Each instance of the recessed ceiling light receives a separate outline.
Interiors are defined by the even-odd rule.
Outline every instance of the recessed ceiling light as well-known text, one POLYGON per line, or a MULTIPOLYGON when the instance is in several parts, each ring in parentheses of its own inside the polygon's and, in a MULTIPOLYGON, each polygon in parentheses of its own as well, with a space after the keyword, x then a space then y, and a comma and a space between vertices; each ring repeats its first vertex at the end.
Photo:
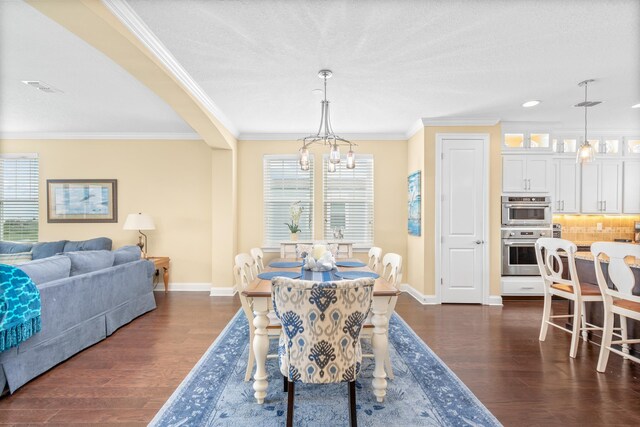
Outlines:
POLYGON ((634 105, 630 108, 640 108, 640 103, 634 105))
POLYGON ((537 100, 531 100, 533 101, 528 101, 522 104, 523 107, 532 107, 537 105, 540 104, 541 101, 537 100))

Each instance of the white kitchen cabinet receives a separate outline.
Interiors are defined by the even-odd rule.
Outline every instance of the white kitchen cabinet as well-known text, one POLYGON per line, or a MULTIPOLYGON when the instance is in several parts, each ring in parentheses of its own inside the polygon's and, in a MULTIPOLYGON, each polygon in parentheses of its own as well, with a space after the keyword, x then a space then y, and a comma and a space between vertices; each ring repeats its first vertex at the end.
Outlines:
POLYGON ((551 151, 550 133, 546 132, 532 132, 528 131, 524 132, 516 131, 517 132, 505 133, 503 135, 503 150, 507 151, 512 150, 517 150, 519 151, 526 150, 551 151))
POLYGON ((620 213, 622 209, 622 161, 597 160, 590 163, 586 163, 582 165, 581 181, 582 181, 581 197, 581 212, 587 214, 607 214, 620 213))
POLYGON ((508 155, 503 157, 503 183, 502 188, 504 193, 545 193, 550 191, 550 179, 549 160, 547 157, 531 155, 508 155))
POLYGON ((623 205, 622 212, 626 214, 640 214, 640 161, 625 160, 623 163, 623 205))
POLYGON ((573 159, 556 159, 554 162, 554 173, 555 183, 553 203, 552 206, 554 213, 571 214, 580 213, 580 165, 573 159))

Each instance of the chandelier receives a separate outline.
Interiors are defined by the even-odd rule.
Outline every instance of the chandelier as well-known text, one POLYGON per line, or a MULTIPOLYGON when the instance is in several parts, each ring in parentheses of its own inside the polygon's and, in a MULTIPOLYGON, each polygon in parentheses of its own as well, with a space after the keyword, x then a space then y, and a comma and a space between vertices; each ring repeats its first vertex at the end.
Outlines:
POLYGON ((578 83, 580 87, 584 86, 585 92, 585 101, 574 105, 576 107, 584 107, 584 139, 581 145, 577 151, 576 160, 577 163, 593 162, 595 155, 594 147, 590 143, 587 136, 587 108, 592 107, 602 102, 599 101, 588 101, 587 94, 587 88, 588 84, 594 82, 593 78, 578 83))
POLYGON ((310 165, 309 160, 309 153, 308 146, 315 144, 321 144, 330 148, 329 155, 328 172, 335 172, 337 167, 341 160, 340 146, 349 146, 349 150, 346 156, 346 169, 355 169, 355 155, 352 149, 356 144, 342 138, 334 133, 331 125, 329 101, 327 99, 327 79, 332 78, 332 71, 324 69, 318 72, 318 77, 324 80, 324 98, 321 102, 321 116, 320 125, 317 133, 306 137, 302 139, 302 146, 299 151, 299 163, 302 170, 309 170, 310 165))

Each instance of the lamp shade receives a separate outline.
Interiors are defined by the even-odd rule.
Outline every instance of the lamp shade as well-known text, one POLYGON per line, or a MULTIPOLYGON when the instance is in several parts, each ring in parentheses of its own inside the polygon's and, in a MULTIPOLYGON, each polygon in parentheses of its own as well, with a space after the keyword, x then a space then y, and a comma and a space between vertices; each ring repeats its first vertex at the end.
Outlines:
POLYGON ((147 214, 141 213, 133 214, 129 214, 127 217, 123 227, 124 230, 154 230, 155 226, 154 222, 151 216, 147 214))

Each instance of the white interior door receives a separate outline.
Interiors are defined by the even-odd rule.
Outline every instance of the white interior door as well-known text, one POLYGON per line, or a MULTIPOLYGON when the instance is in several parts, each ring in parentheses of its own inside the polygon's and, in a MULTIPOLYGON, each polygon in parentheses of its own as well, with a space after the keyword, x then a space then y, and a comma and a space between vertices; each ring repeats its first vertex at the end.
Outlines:
POLYGON ((441 299, 443 303, 483 303, 483 288, 485 245, 485 170, 484 147, 486 143, 484 139, 449 139, 443 138, 442 143, 441 216, 441 299))

